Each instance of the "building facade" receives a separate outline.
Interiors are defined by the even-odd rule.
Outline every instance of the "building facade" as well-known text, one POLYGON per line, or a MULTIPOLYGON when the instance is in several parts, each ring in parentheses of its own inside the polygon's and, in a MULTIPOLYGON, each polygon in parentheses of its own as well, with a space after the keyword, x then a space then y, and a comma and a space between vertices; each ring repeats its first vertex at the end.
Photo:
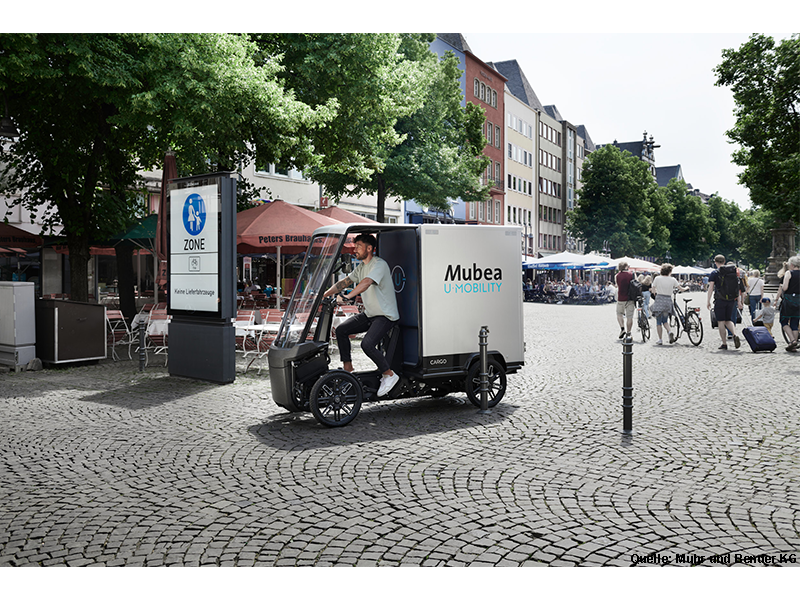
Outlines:
POLYGON ((537 221, 533 217, 536 200, 536 143, 537 137, 536 132, 537 112, 529 106, 514 96, 506 86, 505 106, 506 110, 505 130, 506 138, 505 168, 506 172, 506 208, 505 219, 507 224, 521 226, 523 230, 523 255, 533 256, 536 248, 537 221))
POLYGON ((481 179, 484 184, 490 185, 490 200, 483 202, 467 202, 466 222, 477 224, 504 224, 505 200, 505 170, 504 149, 505 127, 504 90, 506 78, 492 67, 478 58, 468 50, 465 50, 465 69, 467 85, 466 100, 483 108, 485 112, 484 131, 486 142, 483 153, 491 160, 481 179))

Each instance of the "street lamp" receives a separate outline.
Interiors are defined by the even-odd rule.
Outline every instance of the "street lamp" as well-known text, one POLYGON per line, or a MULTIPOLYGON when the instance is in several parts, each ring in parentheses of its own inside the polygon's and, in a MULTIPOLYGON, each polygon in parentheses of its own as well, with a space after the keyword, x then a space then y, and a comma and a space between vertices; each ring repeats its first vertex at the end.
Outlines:
POLYGON ((667 263, 671 263, 671 258, 672 260, 671 254, 669 250, 667 250, 665 256, 665 260, 667 263))

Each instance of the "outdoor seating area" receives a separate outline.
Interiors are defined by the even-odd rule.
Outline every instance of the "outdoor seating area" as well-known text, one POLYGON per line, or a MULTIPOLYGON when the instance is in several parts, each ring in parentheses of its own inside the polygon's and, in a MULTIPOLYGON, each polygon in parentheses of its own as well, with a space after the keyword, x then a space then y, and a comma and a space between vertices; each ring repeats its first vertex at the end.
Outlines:
MULTIPOLYGON (((125 358, 127 348, 127 360, 135 360, 140 350, 140 333, 144 334, 145 366, 149 366, 151 356, 164 355, 164 366, 168 366, 169 354, 168 346, 170 317, 167 313, 167 303, 146 303, 129 323, 120 310, 106 309, 107 346, 109 357, 117 361, 125 358)), ((235 324, 235 353, 245 364, 243 372, 247 373, 250 368, 256 366, 259 375, 266 364, 266 358, 273 342, 276 338, 284 315, 284 310, 273 308, 259 308, 257 309, 238 309, 235 324)), ((361 312, 361 307, 354 305, 343 305, 338 307, 333 320, 334 328, 351 315, 361 312)), ((315 329, 313 324, 309 336, 313 336, 315 329)))
MULTIPOLYGON (((645 260, 627 256, 615 259, 607 258, 592 254, 580 255, 563 252, 538 259, 523 261, 523 269, 528 272, 527 281, 523 288, 525 302, 534 302, 558 304, 597 305, 616 301, 616 288, 614 284, 614 277, 618 264, 623 261, 627 263, 629 270, 639 275, 649 274, 657 276, 662 266, 645 260)), ((705 288, 701 278, 713 269, 702 269, 690 266, 677 266, 672 271, 673 275, 684 280, 684 284, 689 286, 691 291, 699 291, 705 288)))

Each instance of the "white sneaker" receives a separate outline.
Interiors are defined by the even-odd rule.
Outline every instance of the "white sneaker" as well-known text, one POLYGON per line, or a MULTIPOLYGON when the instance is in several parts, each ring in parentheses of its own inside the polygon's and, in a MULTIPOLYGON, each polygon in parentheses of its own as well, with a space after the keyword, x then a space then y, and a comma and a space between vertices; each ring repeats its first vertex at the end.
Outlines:
POLYGON ((400 379, 398 375, 395 373, 390 376, 382 375, 380 387, 377 393, 378 397, 382 397, 388 394, 395 386, 400 379))
POLYGON ((663 345, 663 343, 661 339, 659 339, 658 341, 657 339, 656 345, 663 345))

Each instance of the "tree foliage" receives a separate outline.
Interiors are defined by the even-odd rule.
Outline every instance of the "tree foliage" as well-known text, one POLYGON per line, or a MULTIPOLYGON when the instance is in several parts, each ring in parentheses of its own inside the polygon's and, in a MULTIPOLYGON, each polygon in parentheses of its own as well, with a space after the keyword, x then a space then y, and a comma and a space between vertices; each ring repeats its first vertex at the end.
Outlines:
POLYGON ((735 103, 736 124, 726 135, 741 147, 733 153, 733 162, 745 168, 739 176, 740 182, 749 188, 752 204, 768 209, 778 220, 800 223, 800 37, 796 34, 776 45, 770 36, 755 34, 737 50, 729 49, 722 51, 723 61, 715 69, 718 86, 729 86, 732 90, 735 103))
MULTIPOLYGON (((575 209, 568 214, 567 230, 573 237, 584 240, 587 251, 609 249, 613 257, 647 254, 654 244, 652 233, 656 206, 659 210, 660 226, 668 221, 667 214, 668 208, 660 204, 655 197, 657 185, 644 162, 627 152, 622 152, 616 147, 609 144, 590 154, 584 164, 582 181, 584 186, 578 191, 578 201, 575 209)), ((659 226, 658 235, 663 236, 664 232, 659 226)))
POLYGON ((484 199, 486 192, 477 178, 486 166, 481 151, 485 143, 482 136, 483 111, 473 106, 463 108, 457 61, 452 55, 441 61, 429 49, 433 34, 265 34, 256 37, 265 56, 281 55, 286 68, 279 76, 298 98, 310 104, 336 98, 340 112, 326 127, 316 130, 313 137, 318 157, 305 168, 306 175, 322 184, 326 194, 337 200, 345 195, 376 194, 378 202, 378 220, 383 222, 387 195, 410 199, 424 205, 447 209, 447 198, 484 199))
POLYGON ((0 156, 7 192, 22 191, 21 203, 31 210, 46 206, 45 228, 62 223, 70 253, 72 298, 87 300, 89 244, 122 230, 132 210, 131 193, 139 183, 137 172, 159 166, 168 147, 176 151, 182 173, 201 173, 217 170, 232 170, 253 156, 288 157, 305 164, 315 157, 309 136, 336 113, 334 99, 311 108, 285 91, 276 77, 281 68, 277 60, 253 61, 256 49, 246 36, 214 34, 5 34, 0 37, 0 89, 21 136, 0 156))
POLYGON ((673 263, 681 265, 693 265, 699 261, 708 259, 712 249, 716 246, 719 236, 716 231, 708 208, 699 197, 689 194, 685 181, 677 179, 672 179, 667 186, 658 190, 672 208, 672 220, 669 226, 669 247, 673 263))

